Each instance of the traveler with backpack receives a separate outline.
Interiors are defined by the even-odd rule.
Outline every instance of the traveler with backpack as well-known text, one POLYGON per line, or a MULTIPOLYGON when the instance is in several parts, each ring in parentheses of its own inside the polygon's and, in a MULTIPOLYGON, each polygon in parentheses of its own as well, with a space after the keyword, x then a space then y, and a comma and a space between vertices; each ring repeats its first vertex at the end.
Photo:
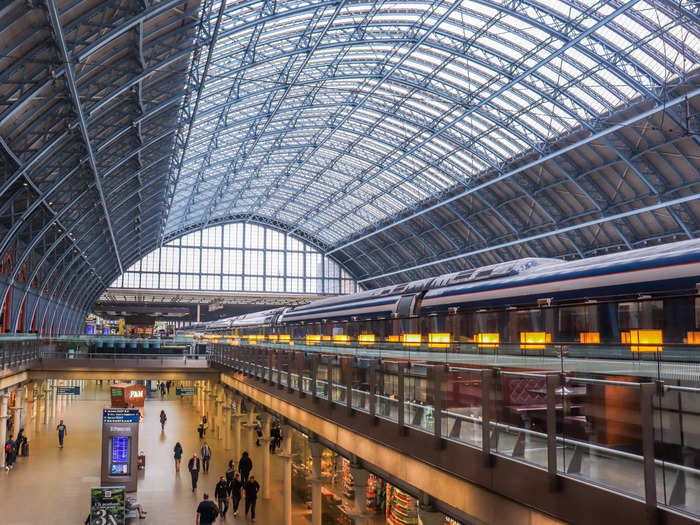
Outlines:
POLYGON ((251 471, 253 466, 252 461, 249 456, 247 451, 244 451, 239 461, 238 469, 241 475, 241 478, 244 484, 248 481, 248 477, 251 471))
POLYGON ((225 479, 225 476, 220 476, 219 482, 217 484, 215 488, 215 498, 218 504, 219 513, 224 520, 229 506, 228 497, 228 484, 225 479))
POLYGON ((167 420, 167 418, 166 414, 164 410, 161 410, 160 414, 160 418, 161 428, 163 432, 164 430, 164 426, 167 420))
POLYGON ((197 513, 196 524, 199 525, 212 525, 216 520, 219 514, 219 512, 214 502, 209 499, 209 494, 205 492, 203 495, 203 501, 199 503, 196 513, 197 513))

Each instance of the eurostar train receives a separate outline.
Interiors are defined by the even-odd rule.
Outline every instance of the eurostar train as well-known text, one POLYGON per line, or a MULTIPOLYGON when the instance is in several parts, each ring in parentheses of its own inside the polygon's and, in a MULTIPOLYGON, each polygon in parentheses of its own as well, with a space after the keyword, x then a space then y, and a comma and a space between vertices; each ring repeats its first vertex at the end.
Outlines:
MULTIPOLYGON (((549 343, 606 347, 614 346, 634 352, 661 352, 678 345, 700 345, 700 302, 697 289, 700 278, 700 240, 690 240, 573 261, 553 259, 528 258, 312 302, 303 306, 273 309, 219 320, 201 327, 205 332, 224 336, 283 342, 303 340, 307 344, 329 341, 340 344, 377 344, 387 342, 408 346, 427 346, 441 348, 465 344, 483 348, 511 345, 527 350, 544 348, 549 343)), ((686 353, 689 347, 679 346, 686 353)))

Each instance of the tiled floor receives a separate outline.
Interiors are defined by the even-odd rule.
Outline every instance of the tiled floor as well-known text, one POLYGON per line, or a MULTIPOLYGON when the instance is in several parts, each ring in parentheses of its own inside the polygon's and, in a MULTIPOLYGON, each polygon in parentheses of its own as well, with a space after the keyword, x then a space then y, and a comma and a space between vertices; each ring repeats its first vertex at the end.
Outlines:
MULTIPOLYGON (((43 423, 43 415, 40 410, 29 426, 30 457, 19 458, 13 470, 0 473, 0 525, 51 524, 82 524, 89 511, 90 487, 99 486, 100 465, 101 412, 103 407, 109 405, 107 382, 101 387, 87 380, 81 397, 58 407, 56 415, 50 414, 48 425, 43 423), (68 428, 64 449, 58 448, 55 426, 62 416, 68 428)), ((186 460, 200 445, 195 428, 199 416, 189 401, 149 399, 146 403, 144 420, 140 429, 139 448, 145 452, 148 466, 141 474, 137 498, 149 513, 143 524, 182 524, 195 523, 195 509, 205 490, 212 494, 218 475, 224 473, 232 452, 223 450, 223 440, 208 439, 213 451, 210 473, 200 475, 198 491, 193 495, 186 460), (184 449, 183 464, 179 475, 175 473, 172 451, 175 441, 180 441, 184 449), (163 408, 169 417, 164 433, 160 431, 159 414, 163 408)), ((282 501, 281 460, 272 455, 271 500, 258 499, 257 523, 263 525, 280 524, 282 501)), ((295 505, 293 523, 297 525, 310 523, 309 511, 295 505)), ((252 451, 253 473, 262 478, 260 453, 258 449, 252 451)), ((226 523, 246 523, 245 517, 234 519, 229 513, 226 523)))

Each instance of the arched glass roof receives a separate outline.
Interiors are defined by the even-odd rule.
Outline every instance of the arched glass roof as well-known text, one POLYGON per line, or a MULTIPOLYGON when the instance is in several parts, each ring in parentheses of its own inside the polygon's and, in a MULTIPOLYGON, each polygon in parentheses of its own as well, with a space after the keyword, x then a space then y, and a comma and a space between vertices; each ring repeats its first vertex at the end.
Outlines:
POLYGON ((195 77, 201 84, 201 96, 190 100, 188 113, 195 116, 185 147, 175 153, 183 160, 171 167, 172 198, 165 234, 234 214, 260 215, 289 225, 290 231, 302 231, 332 246, 381 221, 386 220, 446 191, 470 185, 481 176, 533 151, 545 151, 548 142, 584 127, 595 129, 600 120, 640 99, 648 98, 697 69, 700 45, 697 25, 677 16, 679 7, 697 22, 697 6, 689 2, 635 1, 400 1, 338 1, 316 2, 291 0, 283 2, 228 1, 216 26, 220 3, 212 5, 207 29, 215 38, 208 62, 202 59, 195 77))
POLYGON ((575 258, 698 236, 700 230, 700 13, 695 0, 433 0, 429 1, 297 0, 8 0, 0 8, 0 331, 31 325, 67 330, 81 325, 83 314, 116 277, 155 249, 190 232, 236 222, 269 227, 303 241, 333 260, 367 288, 528 256, 575 258))

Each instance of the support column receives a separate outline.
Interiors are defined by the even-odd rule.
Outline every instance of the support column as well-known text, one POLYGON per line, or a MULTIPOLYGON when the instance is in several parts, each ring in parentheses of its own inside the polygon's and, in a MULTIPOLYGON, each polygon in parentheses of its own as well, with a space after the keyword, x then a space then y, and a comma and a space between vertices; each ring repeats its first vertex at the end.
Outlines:
POLYGON ((354 485, 354 512, 353 516, 355 525, 368 525, 368 521, 366 509, 367 501, 367 490, 369 473, 358 464, 356 463, 351 463, 350 470, 353 477, 354 485))
POLYGON ((33 434, 33 428, 34 408, 35 404, 34 393, 34 384, 31 382, 26 385, 24 418, 25 420, 25 435, 28 437, 33 434))
POLYGON ((322 445, 316 440, 310 440, 309 443, 311 451, 312 463, 312 476, 311 480, 312 486, 312 521, 311 525, 322 525, 322 501, 321 488, 322 484, 321 471, 321 465, 322 445))
POLYGON ((224 417, 223 419, 224 397, 223 388, 219 385, 217 391, 216 402, 216 431, 217 439, 222 439, 223 435, 224 417))
POLYGON ((227 450, 231 450, 232 446, 232 423, 233 417, 232 396, 230 390, 224 388, 224 394, 223 415, 224 449, 227 450))
POLYGON ((9 394, 2 394, 0 397, 0 448, 1 446, 0 455, 0 468, 5 468, 5 454, 4 449, 7 438, 7 428, 8 410, 9 394))
POLYGON ((51 387, 52 405, 52 416, 54 420, 54 422, 57 418, 57 400, 56 387, 57 383, 55 379, 53 380, 52 381, 51 387))
POLYGON ((49 382, 48 380, 44 380, 42 384, 43 409, 44 410, 43 417, 43 424, 48 424, 50 407, 49 402, 50 397, 49 382))
MULTIPOLYGON (((14 412, 15 410, 14 417, 15 425, 13 429, 15 436, 19 430, 24 427, 23 418, 22 418, 24 395, 24 387, 22 386, 15 391, 15 402, 13 408, 14 412)), ((3 445, 4 448, 4 442, 3 445)))
POLYGON ((248 404, 247 422, 245 426, 247 433, 247 450, 250 456, 251 455, 255 445, 254 443, 255 429, 255 416, 254 405, 251 403, 248 404))
POLYGON ((293 427, 286 425, 282 429, 283 435, 282 454, 279 454, 283 462, 283 514, 282 525, 292 525, 292 491, 291 474, 292 458, 291 453, 292 437, 293 427))
POLYGON ((271 416, 269 413, 262 413, 262 427, 263 437, 261 438, 261 442, 263 458, 263 478, 262 482, 263 498, 267 500, 271 498, 270 485, 270 449, 269 445, 271 440, 270 438, 271 416))
POLYGON ((241 439, 241 428, 246 415, 240 412, 240 403, 237 403, 236 408, 232 416, 232 432, 233 450, 234 460, 237 462, 241 456, 243 451, 243 447, 241 439))

